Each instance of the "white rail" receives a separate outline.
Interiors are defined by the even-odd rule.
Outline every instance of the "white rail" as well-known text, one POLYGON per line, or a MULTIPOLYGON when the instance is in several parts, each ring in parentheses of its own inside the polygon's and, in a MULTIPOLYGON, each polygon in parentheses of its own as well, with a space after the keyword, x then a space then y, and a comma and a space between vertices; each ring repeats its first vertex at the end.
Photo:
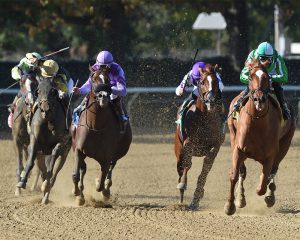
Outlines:
MULTIPOLYGON (((174 93, 175 95, 175 91, 176 87, 130 87, 128 88, 127 89, 127 93, 174 93)), ((244 89, 245 89, 245 85, 234 85, 232 86, 225 86, 224 91, 223 89, 224 92, 241 91, 244 89)), ((5 90, 4 88, 0 88, 1 95, 2 94, 17 94, 19 90, 14 88, 5 90)), ((300 86, 288 85, 283 86, 283 87, 285 91, 300 91, 300 86)))

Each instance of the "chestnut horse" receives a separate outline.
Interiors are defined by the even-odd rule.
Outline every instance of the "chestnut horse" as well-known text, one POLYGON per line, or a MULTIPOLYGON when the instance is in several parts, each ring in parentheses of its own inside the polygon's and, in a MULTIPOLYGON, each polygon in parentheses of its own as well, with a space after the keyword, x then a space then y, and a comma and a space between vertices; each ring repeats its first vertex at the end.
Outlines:
MULTIPOLYGON (((110 188, 112 184, 112 171, 116 164, 117 160, 125 156, 129 149, 132 138, 132 134, 130 124, 127 125, 125 133, 121 134, 119 120, 111 105, 110 98, 111 90, 108 72, 102 69, 94 71, 90 68, 92 85, 86 106, 81 114, 77 128, 72 134, 73 136, 73 148, 75 151, 75 159, 73 177, 74 187, 73 191, 78 205, 83 205, 85 201, 83 192, 84 188, 83 182, 86 171, 86 167, 85 158, 88 157, 95 159, 101 166, 101 171, 99 175, 99 180, 96 184, 96 191, 101 192, 106 201, 110 196, 110 188)), ((74 130, 74 126, 71 128, 74 130)))
MULTIPOLYGON (((222 117, 222 98, 219 86, 219 82, 216 75, 217 65, 207 64, 204 69, 199 69, 201 77, 198 83, 198 91, 199 95, 195 103, 188 107, 186 114, 182 122, 184 128, 181 128, 178 124, 175 135, 175 154, 177 158, 177 169, 179 177, 177 188, 180 190, 180 203, 183 202, 184 191, 186 190, 187 184, 187 174, 192 164, 192 156, 200 157, 205 156, 201 173, 198 177, 197 185, 194 194, 190 207, 194 209, 198 207, 200 199, 204 196, 204 187, 207 176, 212 167, 214 161, 225 138, 225 134, 223 130, 222 117), (182 133, 180 129, 184 129, 182 133)), ((180 118, 179 113, 177 118, 180 118)))
MULTIPOLYGON (((238 182, 238 187, 236 203, 240 209, 246 206, 243 183, 246 177, 246 167, 244 162, 247 158, 251 158, 262 164, 262 171, 259 184, 256 191, 259 196, 266 194, 265 198, 265 202, 268 207, 272 207, 275 203, 275 197, 274 192, 276 188, 274 179, 281 161, 285 156, 288 151, 296 126, 294 114, 291 115, 293 116, 282 124, 282 120, 281 111, 278 103, 271 95, 271 80, 265 66, 254 60, 249 66, 250 71, 249 80, 249 98, 244 100, 243 105, 240 110, 238 118, 235 119, 231 116, 228 121, 228 126, 230 130, 230 136, 232 152, 232 167, 230 179, 231 184, 229 197, 224 209, 226 214, 231 215, 236 212, 234 191, 236 183, 238 182)), ((230 106, 231 112, 238 97, 235 97, 230 106)))

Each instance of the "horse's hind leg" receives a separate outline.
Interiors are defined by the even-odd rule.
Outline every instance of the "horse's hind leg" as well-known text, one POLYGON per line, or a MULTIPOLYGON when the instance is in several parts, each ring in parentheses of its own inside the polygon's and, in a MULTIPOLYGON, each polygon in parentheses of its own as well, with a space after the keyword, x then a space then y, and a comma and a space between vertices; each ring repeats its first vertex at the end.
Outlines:
POLYGON ((202 199, 204 195, 204 185, 205 185, 208 174, 210 171, 213 165, 215 159, 219 151, 220 147, 220 146, 214 148, 205 156, 201 173, 198 177, 196 189, 195 190, 193 199, 190 205, 190 208, 195 209, 199 207, 199 203, 200 199, 202 199))
POLYGON ((235 202, 236 206, 240 208, 244 208, 246 206, 245 191, 243 184, 244 181, 246 177, 246 167, 244 163, 245 162, 243 162, 240 168, 238 184, 237 191, 236 190, 237 196, 235 202))
POLYGON ((86 164, 84 161, 84 160, 86 156, 83 152, 76 148, 75 151, 75 156, 74 169, 72 177, 74 185, 74 189, 73 192, 76 197, 77 206, 78 205, 82 205, 86 202, 85 201, 83 193, 84 188, 83 181, 84 176, 86 172, 86 164), (78 186, 79 180, 80 182, 80 186, 78 186))

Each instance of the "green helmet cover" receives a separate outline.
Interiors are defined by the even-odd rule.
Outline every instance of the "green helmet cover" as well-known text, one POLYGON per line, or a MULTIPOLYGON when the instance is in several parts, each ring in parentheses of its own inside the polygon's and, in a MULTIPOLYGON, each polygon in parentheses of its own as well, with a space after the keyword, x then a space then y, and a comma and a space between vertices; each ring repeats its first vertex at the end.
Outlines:
POLYGON ((259 45, 257 49, 258 56, 267 57, 272 57, 274 52, 273 48, 271 44, 267 42, 263 42, 260 44, 259 45))

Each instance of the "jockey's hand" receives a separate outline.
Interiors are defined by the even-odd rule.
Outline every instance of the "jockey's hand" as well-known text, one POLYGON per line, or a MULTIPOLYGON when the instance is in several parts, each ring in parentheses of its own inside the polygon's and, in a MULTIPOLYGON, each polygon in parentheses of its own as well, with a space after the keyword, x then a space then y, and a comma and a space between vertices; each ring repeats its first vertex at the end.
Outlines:
POLYGON ((184 90, 185 89, 181 88, 178 90, 179 96, 182 96, 184 94, 184 90))
POLYGON ((79 88, 77 87, 73 87, 72 92, 72 93, 77 94, 81 93, 80 92, 79 88))

